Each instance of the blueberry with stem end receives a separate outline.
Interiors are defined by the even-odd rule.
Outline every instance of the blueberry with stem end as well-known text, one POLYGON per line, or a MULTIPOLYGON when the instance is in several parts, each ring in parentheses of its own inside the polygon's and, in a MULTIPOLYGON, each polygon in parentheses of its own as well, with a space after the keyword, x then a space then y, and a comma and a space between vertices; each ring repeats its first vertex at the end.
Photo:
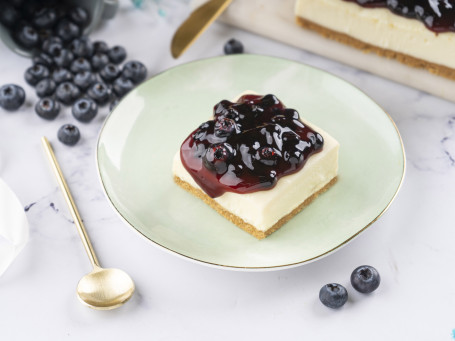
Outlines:
POLYGON ((24 77, 26 81, 29 85, 34 86, 40 81, 43 79, 48 78, 50 74, 48 68, 40 64, 37 64, 32 66, 27 69, 24 75, 24 77))
POLYGON ((244 52, 244 48, 242 43, 238 40, 234 39, 230 39, 224 46, 224 53, 228 55, 231 54, 240 54, 244 52))
POLYGON ((25 25, 21 27, 17 33, 16 38, 17 41, 22 47, 30 49, 36 47, 39 43, 39 37, 37 32, 36 29, 29 25, 25 25))
POLYGON ((120 77, 114 81, 113 86, 113 90, 116 96, 120 98, 121 98, 134 88, 134 84, 133 83, 130 79, 127 79, 120 77))
POLYGON ((337 309, 343 306, 346 302, 348 298, 348 293, 344 286, 336 283, 332 283, 324 285, 320 290, 319 295, 320 301, 326 306, 333 309, 337 309))
POLYGON ((110 94, 110 89, 105 84, 98 82, 97 82, 92 85, 89 88, 87 92, 88 96, 94 100, 99 106, 103 106, 107 104, 109 102, 111 93, 110 94))
POLYGON ((57 86, 55 94, 58 101, 65 105, 70 105, 74 103, 80 96, 80 91, 78 87, 72 83, 70 82, 64 82, 57 86))
POLYGON ((72 109, 72 113, 73 115, 78 121, 86 123, 91 121, 97 114, 98 113, 98 109, 97 105, 92 99, 88 98, 82 98, 80 99, 79 99, 73 104, 72 109))
POLYGON ((107 54, 111 63, 118 64, 122 63, 125 59, 126 59, 127 55, 125 48, 121 46, 115 46, 108 50, 107 54))
POLYGON ((213 144, 208 147, 203 157, 203 163, 207 169, 213 170, 218 174, 222 174, 226 173, 228 165, 228 160, 235 156, 235 149, 228 143, 219 143, 217 144, 213 144))
POLYGON ((67 43, 80 36, 81 32, 81 30, 78 25, 67 19, 62 19, 57 25, 55 30, 56 34, 59 38, 61 38, 64 43, 67 43))
POLYGON ((65 68, 71 65, 71 64, 74 59, 72 52, 67 49, 59 49, 55 51, 54 58, 53 58, 56 65, 60 67, 64 67, 65 68))
POLYGON ((81 71, 74 76, 74 84, 79 87, 82 91, 84 91, 97 81, 96 75, 89 71, 81 71))
POLYGON ((104 82, 108 83, 112 83, 119 76, 120 72, 119 68, 114 64, 110 63, 103 67, 103 68, 99 73, 100 76, 104 82))
POLYGON ((53 51, 57 48, 62 49, 63 47, 63 42, 59 37, 53 36, 43 41, 41 45, 41 50, 46 53, 52 55, 53 55, 53 51))
POLYGON ((103 41, 95 41, 93 44, 94 52, 107 53, 109 49, 108 45, 103 41))
POLYGON ((84 58, 80 57, 79 57, 72 62, 70 69, 75 74, 82 71, 91 71, 91 66, 88 60, 84 58))
POLYGON ((135 61, 130 61, 124 64, 122 71, 122 77, 128 79, 129 79, 135 84, 137 84, 141 82, 146 79, 147 74, 147 70, 145 66, 141 62, 135 61))
POLYGON ((25 101, 25 92, 22 87, 14 84, 7 84, 0 87, 0 107, 8 111, 14 111, 18 109, 25 101))
POLYGON ((35 106, 35 111, 40 117, 48 120, 52 120, 56 118, 58 115, 60 111, 60 106, 58 102, 53 99, 49 97, 44 97, 37 102, 35 106))
POLYGON ((59 141, 66 145, 70 146, 74 146, 80 139, 80 134, 79 130, 75 125, 69 124, 65 124, 58 130, 58 134, 57 134, 59 141))
POLYGON ((45 78, 38 82, 35 87, 37 96, 41 98, 44 97, 52 96, 54 94, 56 87, 56 85, 54 81, 48 78, 45 78))
POLYGON ((91 64, 92 68, 94 71, 98 71, 100 70, 109 63, 109 59, 107 55, 99 52, 97 52, 92 56, 91 60, 91 64))
POLYGON ((352 286, 358 291, 362 293, 370 293, 374 291, 379 287, 381 279, 379 273, 373 266, 364 265, 356 268, 352 273, 350 278, 352 286))

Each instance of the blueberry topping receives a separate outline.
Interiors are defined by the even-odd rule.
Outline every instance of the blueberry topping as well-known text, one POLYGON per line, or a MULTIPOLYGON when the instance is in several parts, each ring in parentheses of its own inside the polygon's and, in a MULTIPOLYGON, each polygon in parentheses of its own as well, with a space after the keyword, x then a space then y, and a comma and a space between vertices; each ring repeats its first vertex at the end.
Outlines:
POLYGON ((122 63, 126 58, 127 54, 125 48, 124 48, 121 46, 114 46, 114 47, 108 50, 107 54, 111 63, 118 64, 122 63))
POLYGON ((96 52, 91 59, 91 63, 92 69, 96 71, 100 70, 109 63, 109 59, 107 55, 100 52, 96 52))
POLYGON ((98 109, 97 105, 92 99, 88 98, 82 98, 80 99, 79 99, 73 104, 72 109, 72 113, 73 115, 78 121, 85 122, 85 123, 90 121, 97 115, 98 109))
POLYGON ((8 111, 14 111, 18 109, 25 101, 25 92, 22 87, 14 84, 7 84, 0 87, 0 107, 8 111))
POLYGON ((59 141, 66 145, 71 146, 75 145, 79 140, 80 138, 80 134, 79 129, 75 126, 71 124, 65 124, 58 130, 58 134, 57 134, 59 141))
POLYGON ((54 52, 54 61, 57 66, 66 68, 66 67, 70 66, 74 58, 73 54, 69 50, 65 49, 56 49, 54 52))
POLYGON ((84 91, 97 81, 95 74, 89 71, 81 71, 74 76, 74 83, 83 91, 84 91))
POLYGON ((37 12, 34 16, 32 20, 32 24, 37 28, 52 28, 55 24, 57 21, 57 13, 55 9, 51 8, 43 8, 37 12))
POLYGON ((235 155, 235 151, 230 144, 226 143, 220 143, 218 144, 214 144, 209 146, 206 151, 205 155, 203 157, 203 161, 206 167, 216 171, 217 174, 222 174, 226 173, 228 166, 227 161, 231 159, 235 155))
POLYGON ((95 53, 98 52, 107 54, 106 53, 108 52, 109 48, 107 44, 103 41, 95 41, 93 44, 94 51, 95 53))
POLYGON ((103 81, 107 83, 111 83, 119 76, 120 72, 119 68, 114 64, 110 63, 103 67, 103 68, 99 73, 99 74, 103 81))
POLYGON ((113 86, 113 90, 115 94, 116 95, 120 98, 121 98, 134 88, 134 84, 131 80, 120 77, 114 81, 113 86))
POLYGON ((56 35, 60 38, 61 38, 64 43, 67 43, 76 38, 80 36, 81 32, 81 30, 78 25, 77 25, 71 21, 66 19, 62 19, 57 25, 56 30, 56 35))
POLYGON ((72 83, 70 82, 64 82, 57 86, 55 94, 58 101, 65 105, 70 105, 74 103, 76 99, 80 98, 80 91, 78 87, 72 83))
POLYGON ((40 64, 46 66, 47 68, 51 68, 54 66, 54 62, 53 58, 49 55, 43 52, 37 52, 32 58, 33 65, 34 64, 40 64))
POLYGON ((54 94, 56 87, 56 83, 52 80, 48 78, 46 78, 39 81, 36 85, 36 92, 37 96, 41 98, 46 97, 52 96, 54 94))
POLYGON ((146 79, 147 74, 147 70, 145 66, 140 62, 136 61, 130 61, 126 63, 125 63, 123 67, 122 73, 122 77, 129 79, 135 84, 137 84, 141 82, 146 79))
POLYGON ((235 132, 236 130, 236 123, 232 119, 224 117, 221 117, 216 121, 214 129, 214 132, 217 137, 225 137, 229 136, 235 132))
POLYGON ((319 296, 320 301, 326 306, 330 308, 335 309, 342 307, 346 302, 348 298, 348 294, 346 289, 342 285, 335 283, 330 284, 326 284, 320 289, 319 296))
POLYGON ((24 25, 18 31, 16 39, 19 44, 25 48, 31 48, 36 47, 39 43, 39 36, 36 30, 36 29, 29 25, 24 25))
POLYGON ((89 97, 93 99, 97 104, 101 106, 105 105, 109 102, 110 98, 110 91, 108 87, 104 84, 99 82, 97 82, 90 86, 87 93, 89 97))
POLYGON ((60 84, 64 82, 71 82, 73 79, 73 74, 68 70, 64 68, 59 68, 55 70, 54 69, 52 76, 53 81, 57 84, 60 84))
POLYGON ((84 58, 80 57, 73 61, 70 68, 73 73, 77 73, 83 71, 91 71, 91 66, 88 60, 84 58))
POLYGON ((89 16, 88 11, 81 7, 73 7, 73 8, 69 10, 68 16, 72 21, 73 22, 81 27, 85 27, 88 25, 89 21, 89 16))
POLYGON ((224 50, 225 54, 229 55, 230 54, 239 54, 243 53, 244 49, 243 44, 239 41, 235 39, 230 39, 224 46, 224 50))
POLYGON ((358 291, 362 293, 370 293, 376 290, 379 286, 381 281, 380 276, 378 272, 373 266, 364 265, 356 268, 352 273, 350 278, 352 286, 358 291))
POLYGON ((72 53, 77 57, 90 58, 92 55, 94 50, 93 45, 88 38, 84 37, 77 39, 75 39, 70 43, 69 48, 72 53))
POLYGON ((60 111, 60 106, 58 102, 53 99, 49 97, 44 97, 37 102, 35 106, 35 110, 38 115, 42 118, 49 120, 55 119, 58 115, 60 111))
POLYGON ((40 64, 35 64, 27 69, 24 76, 26 81, 29 85, 34 86, 41 80, 49 77, 49 72, 48 68, 40 64))

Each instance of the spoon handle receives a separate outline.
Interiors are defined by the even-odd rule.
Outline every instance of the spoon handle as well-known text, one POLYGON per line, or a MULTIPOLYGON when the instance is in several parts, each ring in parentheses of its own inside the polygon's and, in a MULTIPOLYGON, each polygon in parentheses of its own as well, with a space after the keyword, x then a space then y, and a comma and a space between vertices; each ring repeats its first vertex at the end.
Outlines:
POLYGON ((53 172, 56 177, 62 191, 65 199, 70 211, 77 229, 89 258, 94 268, 95 267, 100 267, 99 263, 85 228, 78 211, 62 172, 54 153, 51 145, 46 137, 42 137, 42 143, 45 150, 47 156, 51 164, 53 172))

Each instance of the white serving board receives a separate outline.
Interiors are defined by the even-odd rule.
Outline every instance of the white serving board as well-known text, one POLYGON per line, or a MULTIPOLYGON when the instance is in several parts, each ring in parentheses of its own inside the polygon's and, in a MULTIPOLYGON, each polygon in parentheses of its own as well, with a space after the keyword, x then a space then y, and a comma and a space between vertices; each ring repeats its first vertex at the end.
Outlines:
MULTIPOLYGON (((316 33, 304 29, 296 24, 294 10, 295 0, 234 0, 220 18, 220 21, 312 52, 343 63, 378 75, 449 100, 455 102, 455 81, 436 76, 427 71, 410 67, 399 62, 375 55, 371 53, 368 54, 346 45, 327 39, 316 33)), ((206 0, 193 0, 193 6, 198 6, 206 0)))

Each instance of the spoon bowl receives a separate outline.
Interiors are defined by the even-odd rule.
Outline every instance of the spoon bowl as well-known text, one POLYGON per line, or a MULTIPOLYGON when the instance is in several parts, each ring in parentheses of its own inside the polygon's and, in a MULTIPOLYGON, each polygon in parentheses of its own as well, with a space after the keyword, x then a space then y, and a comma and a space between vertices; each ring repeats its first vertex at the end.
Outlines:
POLYGON ((95 267, 93 271, 82 277, 77 287, 77 294, 81 302, 92 308, 100 310, 110 310, 118 307, 125 303, 132 295, 135 289, 134 283, 130 277, 122 270, 112 268, 106 269, 95 267))

